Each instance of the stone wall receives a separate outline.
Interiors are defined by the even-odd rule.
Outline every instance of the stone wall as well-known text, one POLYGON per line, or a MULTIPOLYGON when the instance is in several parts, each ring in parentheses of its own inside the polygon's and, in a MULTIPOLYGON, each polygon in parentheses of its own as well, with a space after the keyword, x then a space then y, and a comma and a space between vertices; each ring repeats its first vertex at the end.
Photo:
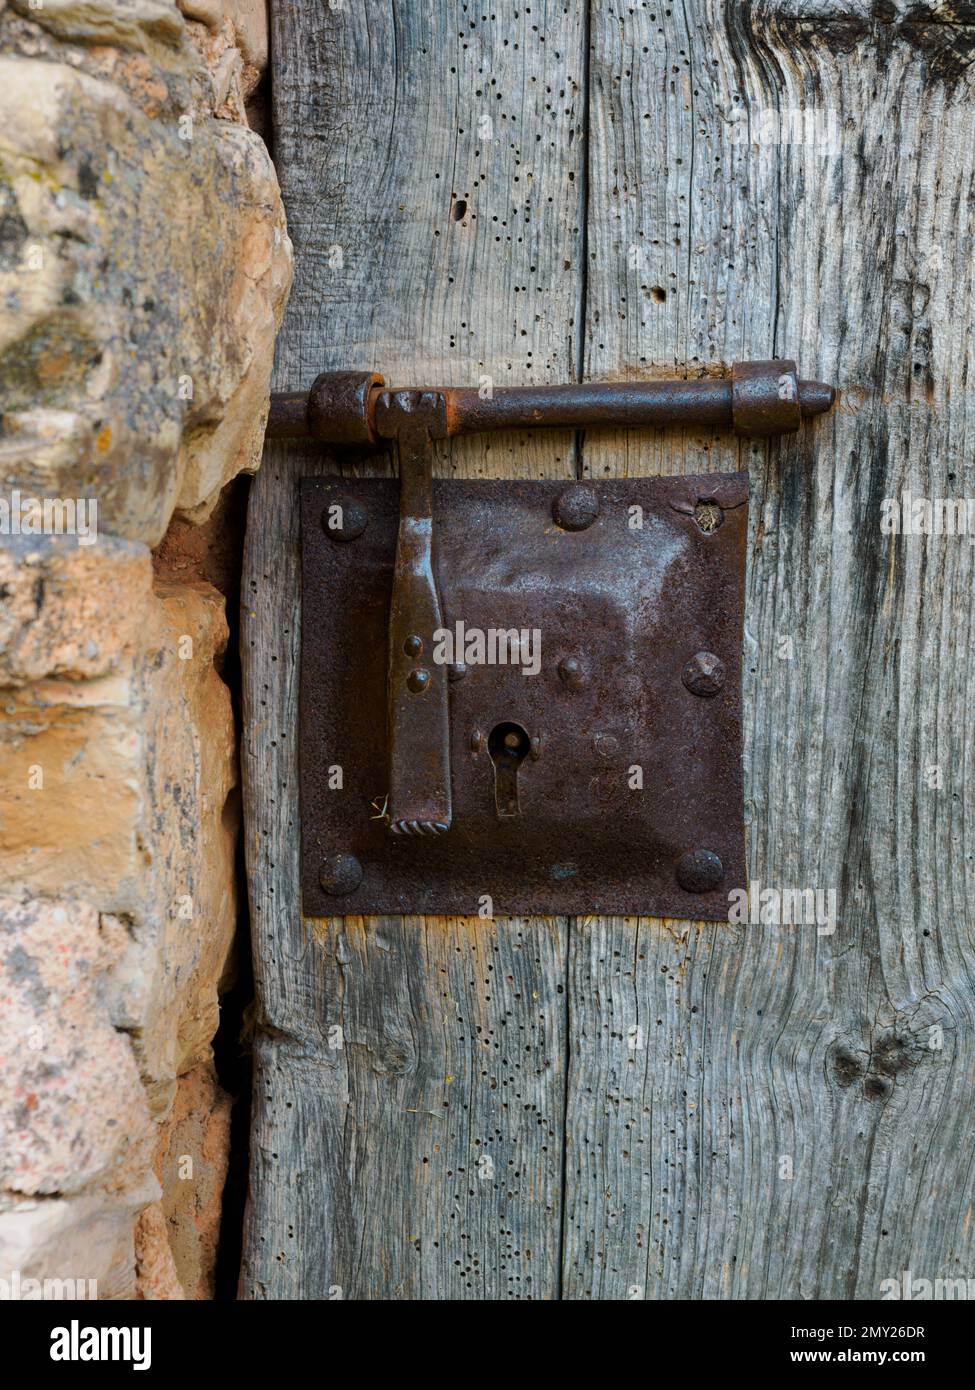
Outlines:
POLYGON ((208 521, 228 480, 259 465, 274 339, 290 284, 291 256, 273 166, 255 123, 268 43, 262 0, 0 0, 0 910, 0 1279, 97 1279, 99 1297, 205 1297, 212 1294, 221 1191, 227 1162, 229 1102, 216 1081, 211 1048, 238 918, 235 856, 240 816, 234 713, 222 671, 229 634, 225 597, 171 531, 198 527, 197 557, 219 538, 220 513, 208 521))

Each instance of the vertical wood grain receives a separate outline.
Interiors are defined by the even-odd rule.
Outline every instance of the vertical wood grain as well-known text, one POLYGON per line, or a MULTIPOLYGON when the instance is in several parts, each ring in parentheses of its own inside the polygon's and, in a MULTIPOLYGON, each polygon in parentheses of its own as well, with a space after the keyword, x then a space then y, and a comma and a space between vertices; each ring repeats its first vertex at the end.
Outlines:
MULTIPOLYGON (((309 921, 301 917, 297 841, 297 685, 300 632, 297 486, 300 476, 340 466, 319 453, 277 447, 269 451, 252 493, 245 562, 243 619, 246 835, 259 1013, 251 1170, 241 1294, 248 1298, 551 1298, 558 1295, 566 1036, 564 920, 361 918, 309 921)), ((391 385, 514 383, 571 380, 579 364, 582 301, 584 12, 547 2, 494 16, 445 3, 384 8, 349 0, 344 9, 279 3, 273 7, 275 149, 296 253, 297 277, 279 349, 276 384, 297 390, 325 369, 377 369, 391 385)), ((576 468, 575 438, 525 433, 456 442, 440 454, 440 470, 462 476, 571 476, 576 468)))
MULTIPOLYGON (((968 366, 970 351, 973 118, 963 79, 973 38, 965 26, 917 23, 898 5, 884 21, 849 6, 593 4, 586 368, 595 374, 629 374, 662 365, 782 355, 844 388, 838 411, 794 440, 743 449, 753 479, 744 691, 751 876, 765 886, 835 889, 838 929, 595 920, 571 937, 565 1277, 566 1298, 878 1298, 885 1278, 970 1276, 973 1266, 971 1146, 973 783, 973 549, 966 538, 882 536, 880 502, 906 488, 923 497, 975 496, 968 366), (826 140, 774 140, 776 125, 801 106, 818 115, 826 140), (647 249, 636 270, 623 254, 632 243, 647 249)), ((593 475, 725 466, 730 445, 693 436, 587 440, 582 465, 593 475)))
POLYGON ((975 497, 971 358, 973 119, 967 87, 972 28, 906 5, 736 3, 539 5, 523 8, 351 4, 343 11, 278 1, 274 8, 276 149, 299 267, 276 374, 279 388, 306 386, 323 367, 378 368, 397 383, 562 380, 707 370, 741 357, 784 355, 843 389, 837 410, 793 439, 753 446, 697 431, 521 436, 457 442, 441 456, 441 470, 467 476, 605 476, 750 468, 752 488, 745 646, 746 780, 750 873, 764 887, 835 890, 837 929, 613 919, 484 923, 438 919, 301 919, 297 859, 298 478, 340 465, 302 450, 271 449, 253 490, 244 582, 245 779, 248 865, 259 1001, 256 1099, 243 1297, 466 1298, 877 1298, 883 1278, 972 1276, 973 787, 973 548, 965 538, 883 536, 880 503, 889 496, 975 497))

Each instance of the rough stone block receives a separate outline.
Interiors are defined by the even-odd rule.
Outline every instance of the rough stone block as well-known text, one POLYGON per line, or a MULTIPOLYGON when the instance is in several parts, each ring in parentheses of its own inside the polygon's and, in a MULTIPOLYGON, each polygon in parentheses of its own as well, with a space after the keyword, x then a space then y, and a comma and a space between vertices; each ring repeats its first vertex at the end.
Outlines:
POLYGON ((154 1132, 130 1040, 114 1028, 105 996, 105 975, 126 947, 125 934, 103 928, 96 910, 89 905, 40 902, 20 903, 5 899, 0 904, 0 1193, 73 1195, 92 1189, 116 1193, 143 1183, 151 1161, 154 1132))
POLYGON ((176 1077, 206 1056, 218 1023, 218 991, 236 928, 235 842, 239 822, 235 737, 230 695, 216 668, 227 639, 223 597, 208 585, 161 585, 141 611, 139 642, 125 651, 115 674, 89 681, 46 680, 0 693, 0 887, 20 899, 37 894, 57 899, 67 890, 114 918, 130 944, 111 969, 114 1022, 132 1035, 155 1112, 164 1113, 173 1098, 176 1077))
POLYGON ((19 685, 52 677, 92 680, 119 671, 126 650, 135 643, 151 595, 152 567, 150 550, 141 544, 102 537, 93 545, 80 545, 74 536, 6 537, 0 549, 0 685, 19 685))
POLYGON ((212 1298, 221 1218, 221 1200, 228 1167, 231 1107, 230 1098, 219 1086, 210 1063, 203 1063, 181 1078, 173 1108, 160 1130, 155 1169, 162 1188, 161 1206, 180 1283, 188 1298, 212 1298))
POLYGON ((131 1299, 138 1296, 133 1228, 139 1211, 156 1198, 159 1189, 151 1176, 142 1187, 116 1194, 72 1198, 0 1199, 0 1279, 16 1285, 21 1298, 25 1280, 40 1280, 42 1295, 48 1298, 131 1299))
POLYGON ((140 1213, 135 1230, 135 1252, 138 1292, 143 1299, 158 1301, 178 1301, 184 1299, 185 1295, 179 1280, 173 1255, 167 1235, 167 1223, 160 1204, 155 1201, 140 1213))
MULTIPOLYGON (((144 54, 82 47, 69 65, 50 33, 65 36, 81 14, 101 26, 119 6, 64 5, 36 12, 30 24, 0 10, 0 45, 12 24, 37 32, 40 57, 0 57, 0 294, 7 310, 0 340, 0 467, 9 485, 45 498, 97 497, 101 531, 154 545, 162 538, 174 509, 205 517, 228 478, 259 464, 274 339, 291 279, 291 255, 274 170, 262 140, 243 125, 211 116, 227 97, 214 92, 218 69, 208 71, 188 34, 162 52, 150 43, 144 54)), ((164 15, 184 30, 176 7, 132 2, 122 17, 140 33, 158 36, 164 15)), ((229 82, 240 51, 231 44, 217 66, 229 82)), ((128 27, 119 44, 136 42, 128 27)))
MULTIPOLYGON (((0 0, 0 474, 0 731, 0 911, 0 1281, 7 1267, 25 1277, 97 1279, 99 1297, 175 1298, 208 1296, 212 1282, 229 1132, 229 1102, 215 1081, 209 1049, 236 923, 235 845, 239 822, 234 725, 230 697, 219 671, 228 634, 222 595, 205 583, 166 581, 167 564, 150 556, 177 513, 182 524, 207 522, 228 479, 259 464, 274 340, 291 280, 291 254, 275 175, 266 147, 247 126, 247 102, 259 117, 268 32, 264 0, 0 0), (80 536, 9 535, 15 493, 65 511, 83 499, 97 503, 97 543, 79 544, 80 536), (195 1169, 189 1185, 172 1174, 186 1155, 195 1169), (149 1168, 156 1146, 164 1196, 149 1168)), ((172 543, 182 574, 193 547, 172 543)))

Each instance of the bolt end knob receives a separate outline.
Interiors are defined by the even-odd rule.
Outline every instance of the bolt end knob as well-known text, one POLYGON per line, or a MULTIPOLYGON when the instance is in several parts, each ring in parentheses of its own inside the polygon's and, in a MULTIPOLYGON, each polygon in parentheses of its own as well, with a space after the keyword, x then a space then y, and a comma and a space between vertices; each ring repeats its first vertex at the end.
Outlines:
POLYGON ((801 379, 798 383, 801 417, 808 418, 829 410, 835 402, 836 392, 834 387, 826 383, 814 380, 806 380, 801 379))
POLYGON ((798 379, 795 361, 788 359, 734 363, 732 367, 732 416, 735 433, 750 437, 761 438, 799 431, 802 420, 828 410, 835 401, 835 389, 826 383, 798 379))

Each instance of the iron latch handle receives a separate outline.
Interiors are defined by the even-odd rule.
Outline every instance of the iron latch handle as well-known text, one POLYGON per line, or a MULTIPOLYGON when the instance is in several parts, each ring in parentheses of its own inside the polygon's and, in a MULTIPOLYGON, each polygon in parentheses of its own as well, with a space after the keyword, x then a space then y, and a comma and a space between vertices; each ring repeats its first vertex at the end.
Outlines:
POLYGON ((436 427, 438 403, 430 393, 406 392, 380 412, 379 429, 388 429, 399 455, 400 511, 389 618, 388 676, 388 722, 389 782, 387 812, 389 831, 394 834, 437 835, 449 829, 452 817, 449 751, 449 714, 446 665, 432 661, 435 633, 443 627, 442 609, 435 579, 431 427, 436 427))

